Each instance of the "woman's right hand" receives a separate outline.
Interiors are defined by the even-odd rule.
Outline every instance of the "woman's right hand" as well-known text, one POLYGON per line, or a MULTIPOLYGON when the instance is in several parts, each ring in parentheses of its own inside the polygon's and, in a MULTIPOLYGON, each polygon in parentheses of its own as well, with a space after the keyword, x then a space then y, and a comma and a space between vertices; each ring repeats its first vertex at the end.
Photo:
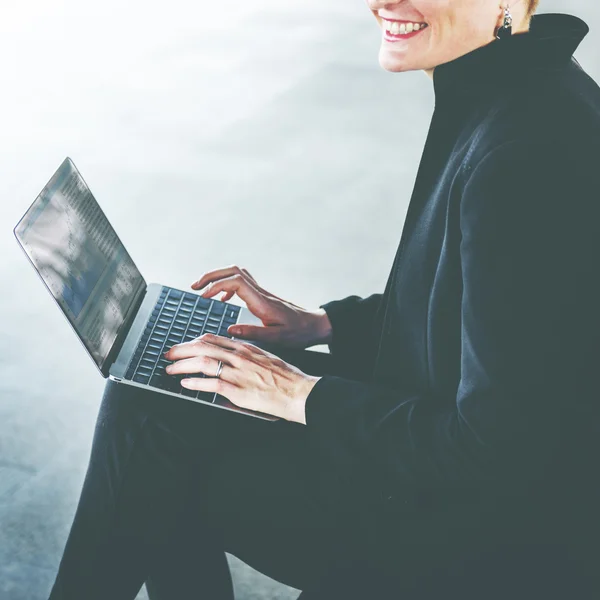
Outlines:
POLYGON ((207 286, 200 294, 207 299, 221 292, 225 292, 221 300, 226 301, 236 295, 243 300, 250 311, 263 322, 263 326, 244 324, 231 325, 228 329, 229 334, 239 339, 263 341, 291 348, 306 348, 317 344, 328 343, 331 339, 331 324, 324 310, 309 311, 278 297, 262 288, 246 269, 233 265, 228 267, 207 272, 190 287, 195 290, 200 290, 207 286))

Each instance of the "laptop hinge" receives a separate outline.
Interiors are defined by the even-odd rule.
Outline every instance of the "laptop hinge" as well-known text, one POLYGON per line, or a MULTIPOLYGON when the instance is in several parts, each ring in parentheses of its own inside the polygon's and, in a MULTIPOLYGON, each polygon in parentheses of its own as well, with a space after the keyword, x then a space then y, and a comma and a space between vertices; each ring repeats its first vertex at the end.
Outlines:
POLYGON ((144 279, 136 298, 132 304, 118 332, 114 343, 101 366, 102 375, 106 378, 109 376, 110 368, 114 363, 124 343, 130 328, 138 312, 147 293, 148 288, 144 279))

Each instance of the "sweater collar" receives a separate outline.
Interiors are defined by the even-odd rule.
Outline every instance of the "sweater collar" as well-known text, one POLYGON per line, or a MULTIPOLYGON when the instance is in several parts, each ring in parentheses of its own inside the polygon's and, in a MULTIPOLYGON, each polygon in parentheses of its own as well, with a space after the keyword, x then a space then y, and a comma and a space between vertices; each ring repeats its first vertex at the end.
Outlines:
POLYGON ((574 52, 589 31, 588 25, 581 18, 567 14, 540 14, 533 16, 528 32, 513 35, 508 38, 491 42, 449 62, 437 66, 434 70, 433 79, 436 105, 448 98, 510 85, 512 81, 530 75, 536 70, 550 70, 566 66, 571 60, 574 52))

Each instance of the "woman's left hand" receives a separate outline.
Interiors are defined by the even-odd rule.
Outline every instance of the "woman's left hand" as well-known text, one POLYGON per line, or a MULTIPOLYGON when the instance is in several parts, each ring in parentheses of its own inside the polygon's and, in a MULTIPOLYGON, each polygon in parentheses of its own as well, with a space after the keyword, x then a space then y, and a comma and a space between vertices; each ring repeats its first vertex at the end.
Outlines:
POLYGON ((319 378, 307 374, 273 354, 266 351, 251 343, 212 334, 204 334, 197 339, 174 346, 164 355, 166 359, 176 361, 165 369, 169 375, 203 373, 209 377, 184 379, 180 383, 186 389, 216 392, 240 407, 273 415, 291 421, 306 424, 305 407, 306 399, 319 378), (215 377, 220 360, 223 364, 219 378, 215 377))

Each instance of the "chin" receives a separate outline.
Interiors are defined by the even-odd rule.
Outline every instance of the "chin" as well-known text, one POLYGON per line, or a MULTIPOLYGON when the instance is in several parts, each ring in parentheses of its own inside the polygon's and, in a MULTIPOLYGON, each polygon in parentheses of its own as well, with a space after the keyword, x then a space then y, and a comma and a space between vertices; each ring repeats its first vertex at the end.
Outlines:
POLYGON ((381 67, 385 70, 389 72, 403 72, 416 69, 415 67, 411 67, 407 62, 397 58, 390 56, 386 53, 380 53, 379 58, 379 63, 381 67))

